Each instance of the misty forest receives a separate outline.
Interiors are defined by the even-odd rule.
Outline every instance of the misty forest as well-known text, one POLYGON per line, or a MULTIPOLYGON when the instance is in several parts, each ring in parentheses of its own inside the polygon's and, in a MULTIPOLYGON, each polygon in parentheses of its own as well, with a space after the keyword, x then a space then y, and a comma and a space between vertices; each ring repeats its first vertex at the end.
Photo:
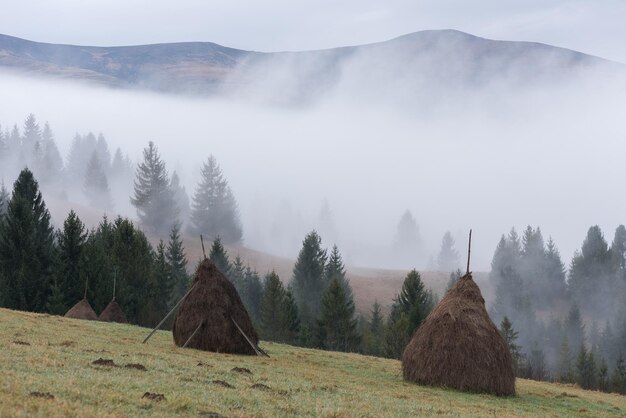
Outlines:
MULTIPOLYGON (((76 133, 66 155, 60 152, 53 127, 30 114, 21 125, 6 120, 0 129, 0 171, 3 181, 0 191, 0 304, 4 308, 61 315, 85 296, 98 313, 115 297, 131 323, 153 328, 189 289, 191 276, 198 259, 190 258, 182 241, 199 244, 200 234, 207 240, 206 255, 234 285, 263 340, 335 351, 356 352, 379 357, 400 358, 412 335, 443 296, 464 273, 465 245, 447 231, 437 243, 438 253, 429 255, 421 241, 418 224, 410 210, 400 214, 391 247, 414 262, 413 268, 405 270, 402 285, 393 301, 376 301, 370 306, 358 301, 339 244, 335 240, 329 206, 323 203, 318 227, 301 235, 301 245, 292 249, 297 256, 290 277, 279 277, 276 271, 257 271, 236 250, 246 239, 236 193, 214 155, 193 156, 203 161, 191 188, 185 186, 176 171, 168 168, 156 142, 146 141, 141 156, 134 160, 123 148, 110 149, 104 133, 76 133), (449 277, 446 289, 431 290, 422 279, 423 271, 439 271, 449 277), (47 202, 64 207, 74 203, 91 218, 86 222, 71 208, 62 219, 53 219, 47 202), (130 203, 135 213, 122 214, 130 203)), ((505 232, 497 242, 492 242, 493 255, 484 285, 493 291, 486 307, 510 349, 517 377, 578 384, 583 388, 626 394, 626 227, 617 224, 610 232, 590 224, 571 260, 562 257, 557 243, 538 226, 505 232)))

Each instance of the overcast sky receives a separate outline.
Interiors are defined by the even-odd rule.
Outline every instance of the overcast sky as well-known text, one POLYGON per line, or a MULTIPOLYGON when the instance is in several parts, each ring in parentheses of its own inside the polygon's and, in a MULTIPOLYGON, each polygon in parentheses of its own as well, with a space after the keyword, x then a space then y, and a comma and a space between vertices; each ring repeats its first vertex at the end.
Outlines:
POLYGON ((269 51, 316 49, 380 41, 419 30, 451 28, 494 39, 536 41, 564 47, 626 63, 626 0, 539 0, 513 1, 491 0, 389 0, 385 1, 359 0, 330 1, 326 0, 269 0, 261 1, 222 0, 3 0, 0 16, 0 33, 46 42, 100 45, 116 45, 184 41, 208 41, 243 49, 269 51))

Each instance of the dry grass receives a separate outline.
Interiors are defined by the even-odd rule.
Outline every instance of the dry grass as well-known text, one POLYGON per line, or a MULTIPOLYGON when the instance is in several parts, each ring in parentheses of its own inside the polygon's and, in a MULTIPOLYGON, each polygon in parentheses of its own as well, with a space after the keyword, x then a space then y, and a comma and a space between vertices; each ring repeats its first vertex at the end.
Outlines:
POLYGON ((402 381, 399 362, 352 354, 332 353, 267 343, 261 344, 273 358, 216 354, 175 347, 169 332, 159 332, 144 346, 140 342, 147 333, 147 329, 125 325, 75 320, 0 309, 0 371, 0 416, 170 416, 183 415, 206 416, 210 413, 234 416, 403 416, 626 416, 626 397, 582 390, 577 387, 518 380, 518 396, 504 399, 486 395, 475 395, 449 390, 418 386, 402 381), (103 365, 91 364, 100 358, 114 362, 100 361, 103 365))

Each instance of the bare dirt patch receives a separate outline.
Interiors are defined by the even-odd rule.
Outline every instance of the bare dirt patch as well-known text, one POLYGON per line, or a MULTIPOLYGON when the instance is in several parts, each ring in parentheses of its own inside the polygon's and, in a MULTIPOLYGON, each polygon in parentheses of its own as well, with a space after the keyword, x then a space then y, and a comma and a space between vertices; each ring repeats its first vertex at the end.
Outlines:
POLYGON ((163 401, 165 400, 165 396, 163 394, 159 394, 155 393, 145 392, 143 396, 142 395, 142 399, 146 399, 151 400, 157 402, 163 401))
POLYGON ((272 389, 268 386, 264 384, 260 383, 256 383, 251 386, 252 389, 255 389, 265 391, 272 391, 272 389))
POLYGON ((211 364, 205 363, 201 361, 197 363, 197 366, 202 367, 212 368, 213 366, 211 364))
POLYGON ((90 363, 93 365, 109 367, 117 367, 117 366, 112 359, 106 359, 100 358, 90 363))
POLYGON ((17 345, 29 346, 32 345, 28 342, 20 340, 14 340, 13 343, 17 345))
POLYGON ((235 388, 234 386, 222 380, 213 380, 212 383, 227 388, 231 389, 235 388))
POLYGON ((29 396, 31 397, 43 399, 48 400, 50 400, 54 399, 54 395, 51 395, 53 394, 47 392, 43 392, 33 391, 34 392, 30 392, 29 396))
POLYGON ((147 371, 147 369, 144 365, 137 363, 130 363, 123 366, 126 368, 134 369, 143 371, 147 371))

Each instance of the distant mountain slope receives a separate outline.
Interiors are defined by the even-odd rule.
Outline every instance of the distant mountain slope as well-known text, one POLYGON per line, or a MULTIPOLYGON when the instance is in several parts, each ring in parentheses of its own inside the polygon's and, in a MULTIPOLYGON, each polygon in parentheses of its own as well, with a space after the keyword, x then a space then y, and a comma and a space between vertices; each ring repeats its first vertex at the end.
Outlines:
POLYGON ((334 88, 351 91, 379 93, 381 86, 388 91, 406 91, 407 82, 411 92, 422 92, 425 88, 438 87, 478 86, 500 79, 512 80, 516 82, 556 77, 595 65, 616 65, 605 60, 570 50, 537 43, 488 40, 453 30, 435 30, 418 32, 380 43, 315 51, 266 53, 246 51, 225 47, 212 43, 195 42, 115 47, 97 47, 49 44, 29 41, 0 34, 0 66, 18 73, 92 82, 109 86, 138 88, 179 93, 210 94, 218 92, 230 94, 262 94, 278 101, 307 100, 334 88))

